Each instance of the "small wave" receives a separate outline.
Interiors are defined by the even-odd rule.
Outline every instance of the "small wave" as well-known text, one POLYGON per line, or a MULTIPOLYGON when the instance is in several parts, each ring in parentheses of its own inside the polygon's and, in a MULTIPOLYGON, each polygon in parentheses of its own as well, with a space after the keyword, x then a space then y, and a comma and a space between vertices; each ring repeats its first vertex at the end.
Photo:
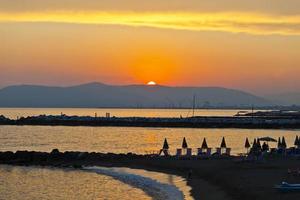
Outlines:
POLYGON ((176 186, 159 182, 156 180, 146 177, 140 176, 142 175, 133 174, 122 171, 119 170, 115 168, 97 167, 84 167, 83 170, 84 170, 101 174, 112 177, 113 178, 124 183, 140 189, 144 191, 147 195, 151 196, 154 200, 184 200, 184 196, 183 194, 176 186))

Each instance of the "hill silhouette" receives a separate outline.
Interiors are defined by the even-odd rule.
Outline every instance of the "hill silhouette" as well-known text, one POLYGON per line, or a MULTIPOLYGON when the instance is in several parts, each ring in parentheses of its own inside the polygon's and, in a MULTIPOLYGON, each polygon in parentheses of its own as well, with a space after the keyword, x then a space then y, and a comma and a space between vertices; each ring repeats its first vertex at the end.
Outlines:
POLYGON ((143 85, 128 85, 120 86, 103 84, 95 82, 91 83, 68 87, 59 87, 32 85, 23 85, 9 86, 0 90, 0 106, 3 107, 125 107, 143 108, 148 107, 173 108, 191 108, 194 94, 196 98, 195 107, 215 107, 219 108, 230 107, 248 107, 252 105, 257 106, 269 106, 273 104, 265 99, 242 91, 217 87, 173 87, 158 85, 153 86, 143 85))

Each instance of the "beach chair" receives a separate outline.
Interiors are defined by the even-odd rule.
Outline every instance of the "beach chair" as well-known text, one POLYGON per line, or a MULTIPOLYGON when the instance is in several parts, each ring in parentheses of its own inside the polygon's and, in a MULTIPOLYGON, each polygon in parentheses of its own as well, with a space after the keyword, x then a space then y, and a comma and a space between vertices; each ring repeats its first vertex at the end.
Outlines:
POLYGON ((187 148, 187 152, 186 155, 187 157, 191 157, 192 155, 192 148, 187 148))
POLYGON ((199 156, 203 155, 203 149, 202 148, 198 148, 197 151, 197 156, 199 156))
POLYGON ((169 156, 169 151, 166 149, 164 149, 163 152, 165 156, 169 156))
POLYGON ((208 148, 206 152, 206 156, 211 156, 212 148, 208 148))
POLYGON ((231 148, 226 148, 225 154, 230 156, 231 150, 231 148))
POLYGON ((219 148, 216 148, 216 153, 217 155, 221 155, 222 154, 221 150, 223 149, 219 148))
POLYGON ((270 154, 272 154, 276 153, 277 148, 276 150, 276 148, 271 148, 270 150, 270 154))
POLYGON ((282 155, 284 154, 284 149, 280 148, 277 149, 277 154, 282 155))
POLYGON ((163 150, 161 149, 158 154, 160 157, 163 150))
POLYGON ((176 156, 178 157, 182 156, 182 149, 177 149, 176 152, 176 156))
POLYGON ((169 156, 169 151, 166 149, 161 149, 158 154, 159 156, 164 155, 165 156, 169 156))

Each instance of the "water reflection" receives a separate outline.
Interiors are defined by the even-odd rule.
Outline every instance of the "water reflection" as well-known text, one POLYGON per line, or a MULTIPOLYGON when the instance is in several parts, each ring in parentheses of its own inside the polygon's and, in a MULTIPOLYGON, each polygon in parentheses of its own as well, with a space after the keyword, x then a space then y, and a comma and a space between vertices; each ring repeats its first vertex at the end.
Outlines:
MULTIPOLYGON (((46 151, 50 152, 53 148, 57 148, 63 151, 77 151, 127 153, 130 152, 144 154, 148 151, 158 151, 163 145, 164 138, 167 138, 170 148, 170 152, 174 155, 176 148, 181 147, 182 140, 185 136, 189 143, 189 147, 193 148, 195 154, 197 149, 202 143, 205 136, 209 147, 216 147, 220 146, 223 135, 226 139, 227 146, 232 148, 232 153, 241 153, 246 152, 244 145, 247 136, 250 142, 256 137, 270 136, 274 138, 285 136, 288 146, 293 146, 294 140, 299 131, 293 130, 260 130, 238 129, 204 129, 182 128, 161 128, 157 129, 153 128, 115 127, 85 127, 49 126, 0 126, 0 137, 1 141, 0 146, 1 151, 31 150, 40 151, 46 151)), ((270 143, 271 148, 276 146, 276 143, 270 143)))
POLYGON ((97 174, 71 170, 63 170, 46 168, 24 167, 15 167, 0 165, 0 199, 11 200, 31 200, 35 199, 54 200, 76 199, 79 200, 104 200, 102 199, 111 200, 119 199, 130 200, 135 199, 148 200, 152 199, 141 190, 122 183, 108 176, 97 174))

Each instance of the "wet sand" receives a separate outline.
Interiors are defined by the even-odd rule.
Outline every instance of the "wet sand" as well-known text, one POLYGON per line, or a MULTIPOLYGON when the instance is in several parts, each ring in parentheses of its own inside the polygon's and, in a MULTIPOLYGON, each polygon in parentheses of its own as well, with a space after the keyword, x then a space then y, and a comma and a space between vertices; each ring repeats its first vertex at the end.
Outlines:
POLYGON ((288 175, 288 169, 295 169, 300 168, 300 160, 295 158, 268 158, 263 161, 257 162, 241 162, 238 157, 199 159, 194 158, 186 159, 143 156, 129 154, 127 155, 73 152, 69 153, 52 153, 30 152, 8 153, 0 152, 0 164, 23 165, 66 167, 71 167, 80 168, 80 166, 126 167, 175 174, 186 178, 189 186, 192 187, 192 195, 195 199, 206 200, 220 199, 225 200, 241 200, 239 199, 248 200, 279 200, 300 199, 300 193, 281 193, 273 188, 275 184, 285 181, 292 183, 300 183, 300 176, 288 175), (192 172, 191 177, 187 178, 190 169, 192 172))

